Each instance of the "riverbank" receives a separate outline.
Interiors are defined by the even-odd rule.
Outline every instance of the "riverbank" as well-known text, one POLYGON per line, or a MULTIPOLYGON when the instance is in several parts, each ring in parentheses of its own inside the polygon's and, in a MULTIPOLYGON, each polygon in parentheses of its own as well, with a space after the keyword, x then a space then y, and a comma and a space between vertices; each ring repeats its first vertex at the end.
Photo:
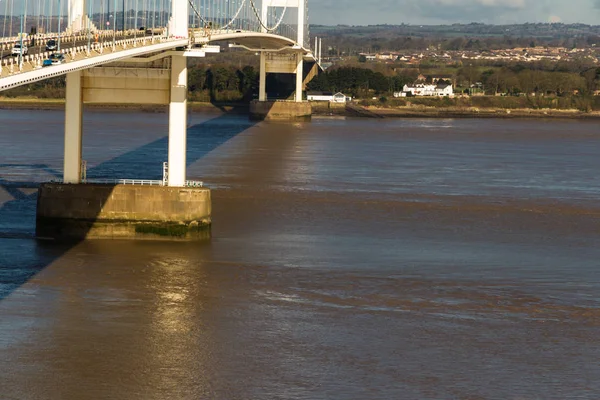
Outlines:
MULTIPOLYGON (((594 111, 586 112, 575 109, 556 109, 544 108, 540 109, 528 108, 514 108, 510 109, 494 107, 486 107, 426 106, 417 104, 402 106, 397 105, 385 106, 359 106, 354 103, 351 110, 344 104, 340 104, 321 102, 312 102, 312 111, 314 116, 333 116, 389 118, 561 118, 584 119, 600 119, 600 111, 594 111), (363 114, 356 111, 364 110, 363 114)), ((64 99, 42 99, 30 97, 12 98, 0 97, 0 109, 54 110, 64 108, 64 99)), ((222 103, 194 102, 188 101, 189 112, 227 113, 248 113, 248 104, 238 103, 222 103)), ((122 104, 86 104, 85 109, 98 109, 148 112, 155 113, 168 113, 168 106, 164 105, 122 104)))
POLYGON ((487 108, 458 108, 450 107, 446 108, 428 107, 412 107, 387 108, 367 107, 365 108, 375 114, 383 117, 444 118, 575 118, 579 119, 596 118, 600 118, 600 112, 585 112, 578 110, 534 109, 509 109, 487 108))
MULTIPOLYGON (((44 99, 24 97, 20 98, 10 98, 0 97, 0 109, 42 110, 50 110, 63 109, 65 104, 64 99, 44 99)), ((209 112, 220 113, 248 113, 248 104, 226 103, 188 102, 188 107, 189 111, 209 112)), ((168 111, 168 106, 164 105, 144 104, 85 104, 85 109, 104 109, 113 111, 117 110, 130 111, 135 111, 159 113, 164 113, 168 111)))
POLYGON ((354 105, 350 110, 345 104, 313 103, 312 107, 313 115, 317 115, 326 116, 330 115, 345 116, 362 116, 354 110, 357 108, 367 111, 362 115, 368 117, 371 113, 374 117, 393 118, 574 118, 579 119, 600 118, 600 112, 596 111, 586 112, 575 109, 568 109, 564 110, 556 109, 539 109, 527 108, 507 109, 491 107, 431 107, 420 105, 398 106, 383 107, 375 106, 360 106, 354 105))

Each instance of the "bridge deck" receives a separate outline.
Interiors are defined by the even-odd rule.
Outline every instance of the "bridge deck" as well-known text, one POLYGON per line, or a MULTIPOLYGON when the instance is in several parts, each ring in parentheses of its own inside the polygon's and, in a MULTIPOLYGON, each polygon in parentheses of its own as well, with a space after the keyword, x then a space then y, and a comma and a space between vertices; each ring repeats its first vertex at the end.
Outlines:
POLYGON ((0 91, 6 90, 26 84, 62 75, 71 72, 150 53, 164 51, 179 47, 188 46, 188 39, 178 39, 161 37, 152 39, 147 37, 135 39, 134 38, 115 41, 114 46, 112 42, 94 43, 89 52, 87 46, 78 46, 64 50, 66 62, 62 64, 45 67, 41 67, 44 58, 44 54, 33 57, 25 57, 21 67, 15 63, 2 64, 0 71, 0 91))
POLYGON ((76 45, 60 50, 65 56, 65 63, 46 67, 42 67, 43 60, 48 57, 49 52, 41 52, 37 54, 24 56, 20 65, 18 57, 11 57, 0 61, 0 91, 5 90, 79 70, 86 69, 116 61, 146 54, 171 50, 178 47, 184 47, 190 45, 204 45, 220 41, 232 41, 251 51, 261 51, 294 52, 303 51, 307 60, 314 61, 314 56, 309 49, 299 47, 294 41, 288 38, 274 34, 258 32, 237 30, 200 30, 193 33, 191 40, 184 38, 167 38, 163 36, 150 36, 127 38, 113 41, 109 40, 101 43, 92 43, 89 48, 87 44, 76 45))

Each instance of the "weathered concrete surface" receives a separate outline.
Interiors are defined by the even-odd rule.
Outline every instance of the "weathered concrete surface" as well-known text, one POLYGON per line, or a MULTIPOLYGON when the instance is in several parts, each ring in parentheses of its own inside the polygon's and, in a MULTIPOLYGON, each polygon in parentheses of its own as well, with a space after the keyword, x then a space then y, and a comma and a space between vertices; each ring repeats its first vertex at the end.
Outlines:
POLYGON ((211 214, 210 190, 205 188, 193 188, 129 185, 72 184, 47 183, 40 186, 38 194, 36 225, 36 236, 41 238, 62 239, 130 238, 139 239, 195 240, 210 238, 211 214))
POLYGON ((255 100, 250 103, 250 119, 255 120, 271 120, 286 121, 310 120, 312 112, 311 104, 307 102, 275 101, 259 101, 255 100))
POLYGON ((148 68, 112 67, 97 67, 86 70, 82 73, 83 102, 90 104, 94 103, 107 104, 158 104, 167 105, 170 101, 170 70, 166 68, 148 68))

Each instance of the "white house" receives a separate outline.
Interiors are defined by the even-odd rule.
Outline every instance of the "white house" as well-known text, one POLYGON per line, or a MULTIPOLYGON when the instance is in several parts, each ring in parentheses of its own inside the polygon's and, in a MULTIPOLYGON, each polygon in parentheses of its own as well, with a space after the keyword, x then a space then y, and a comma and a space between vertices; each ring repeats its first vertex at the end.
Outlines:
POLYGON ((307 101, 326 101, 336 103, 343 103, 351 101, 352 99, 351 97, 347 96, 340 92, 334 94, 330 92, 324 92, 309 91, 307 94, 307 101))
POLYGON ((436 85, 434 84, 416 83, 412 85, 408 85, 408 84, 403 87, 403 92, 409 93, 413 96, 433 96, 435 91, 436 85))
POLYGON ((310 101, 332 101, 333 97, 333 93, 329 92, 312 91, 308 91, 310 92, 307 92, 307 100, 310 101))
POLYGON ((440 84, 415 83, 411 85, 405 85, 403 88, 403 92, 395 92, 393 97, 404 97, 410 94, 410 96, 426 96, 449 97, 454 97, 453 89, 452 85, 444 83, 440 84))
POLYGON ((453 97, 454 95, 453 90, 453 86, 450 84, 445 84, 447 83, 440 84, 438 83, 435 90, 435 95, 438 96, 442 97, 446 96, 449 97, 453 97))
POLYGON ((364 56, 367 61, 373 61, 377 59, 377 55, 375 54, 363 53, 359 53, 359 56, 364 56))
POLYGON ((352 99, 351 97, 347 96, 340 92, 333 94, 333 98, 331 101, 335 103, 345 103, 351 101, 352 99))

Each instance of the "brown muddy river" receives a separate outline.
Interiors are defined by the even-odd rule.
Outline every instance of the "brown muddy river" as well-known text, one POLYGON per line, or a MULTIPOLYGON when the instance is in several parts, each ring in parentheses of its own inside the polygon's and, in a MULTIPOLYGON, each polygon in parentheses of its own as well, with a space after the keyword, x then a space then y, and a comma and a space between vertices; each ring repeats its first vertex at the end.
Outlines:
MULTIPOLYGON (((89 241, 67 246, 34 240, 36 184, 62 176, 62 111, 0 111, 0 399, 599 399, 600 395, 600 132, 597 122, 550 120, 374 120, 318 118, 306 124, 252 124, 245 116, 190 114, 188 134, 188 178, 202 180, 213 189, 213 240, 203 243, 89 241)), ((159 179, 166 156, 167 114, 87 111, 84 118, 84 153, 89 177, 159 179)))

